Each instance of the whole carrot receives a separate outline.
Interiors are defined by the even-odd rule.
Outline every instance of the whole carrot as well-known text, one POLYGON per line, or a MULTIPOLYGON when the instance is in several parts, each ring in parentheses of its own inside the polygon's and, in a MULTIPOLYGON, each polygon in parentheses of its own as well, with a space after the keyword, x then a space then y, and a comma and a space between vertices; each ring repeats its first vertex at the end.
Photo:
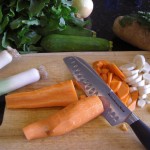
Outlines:
POLYGON ((49 86, 40 88, 35 90, 23 92, 15 93, 6 95, 5 100, 6 98, 6 107, 9 108, 37 108, 42 107, 61 106, 66 106, 71 103, 78 100, 78 97, 73 84, 72 80, 68 80, 68 81, 63 82, 49 86))
POLYGON ((43 120, 38 121, 27 126, 23 128, 23 131, 27 139, 29 140, 33 139, 42 138, 49 136, 55 136, 62 135, 79 127, 84 124, 93 119, 102 113, 104 110, 101 100, 96 96, 90 96, 92 97, 88 97, 79 101, 77 101, 69 105, 63 109, 43 120))

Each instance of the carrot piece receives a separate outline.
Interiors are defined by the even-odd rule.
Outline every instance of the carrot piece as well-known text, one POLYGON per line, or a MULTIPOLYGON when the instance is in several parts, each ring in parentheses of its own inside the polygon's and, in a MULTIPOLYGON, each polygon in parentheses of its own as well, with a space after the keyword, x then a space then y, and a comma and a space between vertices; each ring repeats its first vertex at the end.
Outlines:
POLYGON ((129 88, 128 84, 127 84, 124 82, 123 81, 118 91, 116 92, 120 99, 124 99, 129 93, 129 88))
POLYGON ((128 102, 128 108, 132 111, 134 111, 136 107, 137 99, 138 101, 139 92, 137 91, 133 91, 132 93, 131 91, 131 95, 132 101, 130 102, 128 102))
POLYGON ((120 89, 122 82, 121 81, 113 81, 110 83, 110 87, 115 93, 120 89))
POLYGON ((72 80, 68 80, 70 81, 67 81, 57 84, 31 91, 22 92, 11 94, 6 95, 5 100, 6 98, 6 107, 9 108, 37 108, 42 107, 61 106, 66 106, 71 103, 78 100, 77 94, 74 87, 72 80))
POLYGON ((103 67, 107 68, 109 66, 110 62, 106 60, 100 60, 101 63, 103 63, 103 67))
POLYGON ((109 69, 105 68, 102 68, 101 71, 101 73, 106 74, 109 72, 109 69))
POLYGON ((113 77, 113 73, 109 72, 108 73, 108 79, 107 82, 109 86, 111 82, 113 77))
POLYGON ((131 92, 131 95, 132 101, 137 101, 139 96, 139 92, 138 91, 135 91, 131 92))
POLYGON ((123 81, 125 78, 125 76, 121 71, 114 63, 110 63, 109 66, 109 68, 111 71, 112 72, 116 75, 119 76, 123 81))
POLYGON ((125 98, 121 99, 121 100, 124 104, 125 105, 127 106, 128 104, 128 102, 131 98, 130 92, 125 98))
POLYGON ((108 80, 107 74, 102 74, 100 75, 103 80, 107 83, 107 78, 108 80))
POLYGON ((122 81, 119 77, 113 74, 112 82, 113 81, 122 81))
POLYGON ((91 120, 100 115, 104 110, 102 103, 98 97, 96 96, 92 96, 90 97, 86 97, 88 98, 78 101, 77 101, 69 105, 63 109, 50 116, 46 119, 38 121, 27 126, 23 128, 23 131, 25 135, 28 140, 50 136, 56 136, 65 134, 77 128, 91 120))
POLYGON ((103 62, 101 61, 95 61, 93 64, 93 68, 97 67, 96 68, 98 67, 101 68, 103 66, 103 62))
POLYGON ((79 100, 83 99, 87 97, 85 94, 83 94, 79 96, 79 100))
POLYGON ((137 100, 133 101, 127 106, 129 110, 130 109, 132 111, 134 111, 135 110, 137 101, 135 101, 137 100))
POLYGON ((75 87, 79 90, 83 90, 82 89, 79 83, 75 80, 73 80, 73 83, 75 87))

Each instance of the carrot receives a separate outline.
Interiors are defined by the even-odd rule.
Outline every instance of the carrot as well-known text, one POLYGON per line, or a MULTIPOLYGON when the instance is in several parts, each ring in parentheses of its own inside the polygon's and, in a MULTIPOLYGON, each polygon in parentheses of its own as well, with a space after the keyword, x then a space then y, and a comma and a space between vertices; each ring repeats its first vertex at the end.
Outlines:
POLYGON ((128 108, 132 111, 134 111, 136 107, 137 99, 138 101, 139 92, 137 91, 133 91, 132 93, 131 91, 131 95, 132 101, 128 103, 128 108))
POLYGON ((128 101, 130 101, 131 97, 131 96, 129 93, 125 98, 121 99, 121 100, 127 107, 128 101))
POLYGON ((110 84, 110 88, 116 93, 119 89, 121 86, 122 82, 120 81, 112 81, 110 84))
POLYGON ((100 61, 103 65, 103 67, 107 68, 109 66, 110 62, 106 60, 100 60, 100 61))
POLYGON ((109 66, 109 68, 112 72, 123 80, 125 79, 125 76, 121 71, 114 63, 110 63, 109 66))
POLYGON ((118 91, 116 92, 120 99, 124 99, 129 93, 129 86, 124 82, 123 81, 118 91))
POLYGON ((131 97, 133 101, 137 101, 139 96, 139 92, 138 91, 135 91, 131 92, 131 97))
POLYGON ((113 81, 122 81, 119 77, 113 74, 112 82, 113 81))
POLYGON ((43 138, 49 136, 56 136, 65 134, 81 126, 91 120, 100 115, 104 110, 101 100, 96 96, 90 96, 92 97, 88 97, 79 101, 77 101, 69 105, 63 109, 59 111, 54 114, 43 120, 38 121, 27 126, 23 128, 23 131, 25 135, 28 140, 40 138, 43 138))
POLYGON ((37 108, 42 107, 61 106, 66 106, 71 103, 78 100, 77 94, 74 87, 72 80, 68 80, 70 81, 67 81, 57 84, 46 87, 41 88, 36 90, 23 92, 11 94, 6 95, 5 100, 6 98, 6 107, 9 108, 37 108))
POLYGON ((108 78, 107 75, 108 74, 102 74, 100 75, 103 80, 107 83, 108 78))
POLYGON ((109 69, 105 68, 102 68, 101 71, 101 73, 106 74, 109 72, 109 69))
POLYGON ((137 101, 132 101, 127 107, 132 111, 134 111, 135 110, 137 101))
POLYGON ((108 81, 107 82, 109 86, 111 82, 113 77, 113 73, 109 72, 108 73, 108 81))
POLYGON ((79 90, 82 90, 81 85, 75 80, 73 80, 73 83, 75 87, 79 90))
POLYGON ((83 94, 79 96, 79 100, 83 99, 87 97, 85 94, 83 94))

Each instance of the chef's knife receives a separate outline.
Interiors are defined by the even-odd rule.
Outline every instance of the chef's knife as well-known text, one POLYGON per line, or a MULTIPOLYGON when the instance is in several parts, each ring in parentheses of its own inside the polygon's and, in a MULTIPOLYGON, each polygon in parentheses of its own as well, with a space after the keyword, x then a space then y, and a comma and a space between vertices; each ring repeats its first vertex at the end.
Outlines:
POLYGON ((92 68, 91 66, 82 59, 78 57, 71 56, 69 57, 64 58, 64 61, 72 74, 77 81, 78 81, 82 88, 88 96, 95 95, 99 96, 102 101, 104 107, 104 111, 103 114, 102 114, 111 125, 115 125, 119 124, 123 122, 127 122, 131 127, 141 142, 145 147, 146 149, 150 150, 150 128, 146 125, 134 114, 122 103, 118 97, 107 85, 98 75, 92 68))

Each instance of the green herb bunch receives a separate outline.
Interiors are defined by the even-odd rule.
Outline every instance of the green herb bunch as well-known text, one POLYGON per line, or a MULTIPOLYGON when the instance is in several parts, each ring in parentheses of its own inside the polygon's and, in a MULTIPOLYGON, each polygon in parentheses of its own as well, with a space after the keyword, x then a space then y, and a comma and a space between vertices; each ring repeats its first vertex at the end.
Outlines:
POLYGON ((0 50, 2 50, 8 46, 9 45, 13 47, 18 49, 20 51, 28 52, 35 51, 39 51, 43 49, 40 46, 39 41, 41 40, 42 36, 40 33, 42 28, 49 28, 47 29, 51 31, 60 30, 65 30, 65 28, 69 25, 73 25, 83 27, 87 24, 88 21, 83 21, 75 17, 75 13, 78 11, 73 7, 72 8, 71 4, 72 1, 64 0, 0 0, 0 39, 1 41, 0 46, 0 50))
POLYGON ((130 25, 135 21, 145 28, 149 30, 150 30, 150 12, 148 12, 138 11, 138 12, 133 14, 127 15, 124 16, 120 21, 121 26, 125 27, 126 25, 130 25))

